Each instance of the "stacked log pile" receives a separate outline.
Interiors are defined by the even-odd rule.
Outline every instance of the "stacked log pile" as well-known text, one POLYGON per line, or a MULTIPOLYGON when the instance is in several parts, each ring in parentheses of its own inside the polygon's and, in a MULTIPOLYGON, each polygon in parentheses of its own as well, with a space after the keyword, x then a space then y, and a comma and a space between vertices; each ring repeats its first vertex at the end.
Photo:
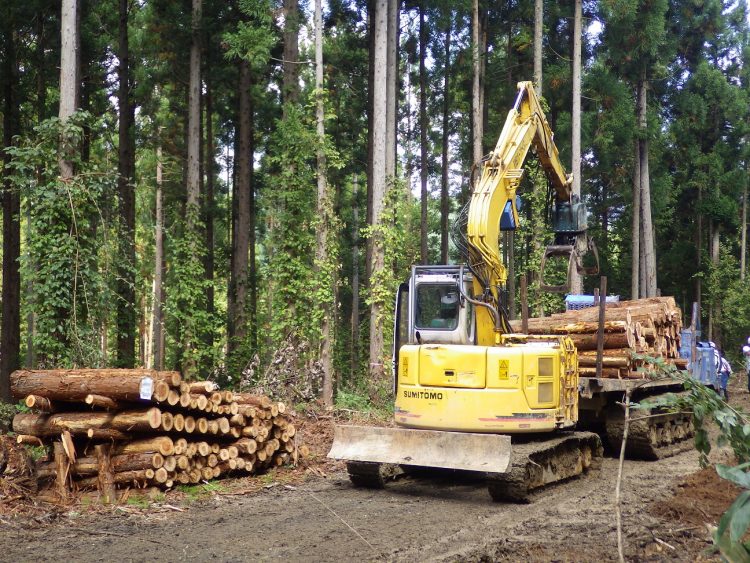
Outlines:
POLYGON ((269 467, 278 466, 297 459, 296 430, 284 404, 271 401, 268 397, 222 390, 210 381, 183 382, 179 372, 160 372, 152 370, 80 369, 76 370, 20 370, 11 374, 11 390, 16 399, 23 399, 32 412, 17 414, 12 422, 19 442, 47 446, 54 453, 48 460, 39 462, 36 469, 39 479, 53 479, 58 493, 64 497, 72 489, 98 488, 104 496, 113 496, 115 487, 146 486, 170 487, 176 484, 196 483, 234 473, 251 474, 269 467))
MULTIPOLYGON (((602 376, 614 378, 642 378, 642 373, 636 371, 644 361, 634 358, 635 354, 662 358, 680 368, 686 368, 686 363, 679 355, 682 321, 681 312, 672 297, 656 297, 636 300, 606 303, 603 341, 602 376)), ((597 336, 599 325, 599 306, 553 314, 549 317, 528 319, 528 334, 566 334, 570 336, 578 350, 580 376, 596 376, 597 348, 597 336)), ((522 333, 522 322, 518 320, 511 323, 515 332, 522 333)))

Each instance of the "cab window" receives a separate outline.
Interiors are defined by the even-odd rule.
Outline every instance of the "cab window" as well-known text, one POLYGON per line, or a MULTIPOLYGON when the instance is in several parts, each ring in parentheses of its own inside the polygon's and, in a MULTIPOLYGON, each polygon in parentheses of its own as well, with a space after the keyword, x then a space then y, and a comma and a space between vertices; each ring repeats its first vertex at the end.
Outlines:
POLYGON ((417 290, 417 304, 416 327, 421 329, 436 330, 454 330, 458 324, 460 301, 457 285, 453 284, 419 284, 417 290))

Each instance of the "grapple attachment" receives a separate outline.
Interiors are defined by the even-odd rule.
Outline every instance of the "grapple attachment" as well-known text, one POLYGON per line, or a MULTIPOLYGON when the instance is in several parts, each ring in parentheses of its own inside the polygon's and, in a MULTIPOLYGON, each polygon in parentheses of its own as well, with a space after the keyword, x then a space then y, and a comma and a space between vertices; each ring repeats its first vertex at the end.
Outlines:
POLYGON ((367 462, 497 473, 506 473, 511 462, 511 438, 506 435, 392 428, 341 425, 336 425, 334 431, 334 442, 327 457, 346 461, 367 462))
POLYGON ((541 261, 540 272, 541 290, 553 293, 565 293, 570 290, 572 273, 576 271, 583 276, 598 275, 600 270, 598 251, 594 241, 587 235, 580 235, 586 237, 586 250, 582 253, 578 251, 574 240, 572 244, 555 244, 547 246, 541 261), (548 263, 552 258, 554 262, 564 259, 567 263, 567 273, 565 283, 559 284, 548 283, 549 274, 548 263), (583 256, 591 253, 595 264, 588 266, 583 265, 583 256))

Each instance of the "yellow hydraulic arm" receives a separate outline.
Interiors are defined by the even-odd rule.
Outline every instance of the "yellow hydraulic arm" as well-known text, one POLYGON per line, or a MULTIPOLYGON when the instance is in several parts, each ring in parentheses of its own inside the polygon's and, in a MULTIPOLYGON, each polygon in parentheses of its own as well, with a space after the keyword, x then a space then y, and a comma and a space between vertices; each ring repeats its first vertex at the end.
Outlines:
POLYGON ((518 212, 516 204, 516 191, 523 175, 523 164, 532 144, 555 192, 556 202, 570 202, 572 177, 566 173, 553 139, 553 135, 531 82, 519 82, 517 99, 509 113, 495 148, 489 156, 484 159, 480 178, 472 193, 469 209, 467 231, 470 267, 475 276, 474 283, 474 294, 491 307, 478 307, 477 312, 477 327, 478 345, 492 345, 496 343, 499 335, 510 331, 506 320, 500 311, 500 293, 506 281, 507 273, 499 249, 499 235, 501 230, 514 230, 518 225, 518 212))

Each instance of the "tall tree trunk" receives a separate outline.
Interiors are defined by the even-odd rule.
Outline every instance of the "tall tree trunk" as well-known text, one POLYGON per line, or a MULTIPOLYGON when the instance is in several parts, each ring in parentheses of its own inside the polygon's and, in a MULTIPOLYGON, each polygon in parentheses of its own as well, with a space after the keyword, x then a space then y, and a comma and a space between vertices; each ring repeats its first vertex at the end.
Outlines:
POLYGON ((541 97, 542 93, 542 81, 543 77, 542 62, 543 23, 544 4, 543 0, 535 0, 534 19, 534 83, 537 96, 541 97))
MULTIPOLYGON (((582 0, 575 0, 574 7, 573 52, 573 62, 572 80, 573 84, 572 117, 572 167, 573 183, 572 190, 573 196, 581 200, 581 106, 581 77, 582 55, 581 51, 582 35, 582 0)), ((583 282, 582 277, 574 267, 571 272, 571 282, 570 293, 575 294, 583 294, 583 282)), ((577 246, 580 252, 585 249, 585 241, 577 240, 577 246)))
POLYGON ((638 138, 634 142, 634 162, 632 196, 632 214, 631 237, 632 258, 631 261, 631 299, 638 299, 640 296, 640 261, 641 253, 640 242, 641 210, 640 167, 640 144, 638 138))
POLYGON ((746 176, 743 189, 742 208, 741 231, 741 256, 740 279, 745 280, 746 267, 747 245, 747 215, 748 193, 748 181, 747 172, 750 172, 750 171, 746 170, 746 176))
MULTIPOLYGON (((80 42, 78 27, 79 21, 77 0, 62 0, 61 17, 61 47, 59 120, 64 123, 77 110, 79 102, 79 78, 78 55, 80 42)), ((73 163, 64 156, 70 151, 69 147, 65 146, 59 161, 60 175, 63 180, 70 179, 73 175, 73 163)), ((67 145, 69 139, 62 142, 67 145)))
MULTIPOLYGON (((201 249, 195 246, 200 237, 200 215, 199 210, 201 177, 200 173, 201 141, 201 54, 200 28, 202 17, 202 0, 192 0, 192 39, 190 53, 188 96, 187 166, 186 175, 186 234, 190 240, 189 259, 200 261, 199 257, 201 249)), ((183 357, 182 369, 188 378, 195 375, 198 369, 193 352, 197 349, 198 333, 196 311, 187 311, 184 326, 180 327, 182 332, 181 337, 183 357)), ((188 307, 195 307, 198 303, 190 303, 188 307)), ((198 271, 192 275, 201 276, 198 271)))
POLYGON ((428 205, 428 166, 427 161, 428 157, 427 132, 428 125, 427 108, 426 75, 425 61, 427 54, 427 33, 425 21, 425 14, 424 1, 421 1, 419 7, 419 79, 420 101, 420 173, 421 195, 420 243, 421 253, 421 264, 429 264, 428 247, 427 217, 428 205))
POLYGON ((163 168, 161 140, 160 139, 156 151, 156 184, 155 207, 155 251, 152 305, 151 336, 153 355, 153 369, 160 369, 163 364, 163 357, 164 353, 162 336, 163 328, 163 303, 162 299, 164 250, 163 237, 164 225, 163 202, 163 168))
MULTIPOLYGON (((722 307, 721 298, 715 295, 712 299, 709 320, 709 339, 713 340, 718 348, 722 349, 721 318, 722 307)), ((711 221, 711 245, 710 249, 712 265, 715 271, 720 266, 720 241, 721 225, 711 221)))
POLYGON ((450 10, 448 23, 445 32, 445 40, 444 61, 445 59, 443 94, 442 141, 441 168, 442 172, 441 183, 441 240, 440 263, 447 264, 449 251, 448 233, 449 205, 449 146, 450 124, 449 120, 450 104, 450 73, 451 67, 450 63, 451 41, 453 14, 450 10))
POLYGON ((397 147, 397 116, 398 98, 397 93, 398 71, 398 61, 399 15, 399 0, 388 0, 387 66, 386 75, 387 73, 386 96, 387 100, 386 113, 386 177, 388 182, 393 182, 396 175, 397 147))
MULTIPOLYGON (((374 107, 374 81, 375 59, 375 39, 376 35, 375 24, 375 0, 368 0, 367 4, 368 14, 368 99, 367 103, 368 139, 367 167, 366 198, 366 225, 372 225, 373 197, 373 181, 372 177, 374 144, 373 139, 374 107)), ((365 244, 365 272, 364 282, 367 286, 371 275, 372 259, 372 237, 367 237, 365 244)))
MULTIPOLYGON (((483 112, 481 91, 482 89, 481 79, 482 71, 481 57, 482 55, 480 43, 481 35, 479 11, 479 0, 473 0, 472 5, 472 26, 471 30, 472 34, 471 44, 472 50, 472 65, 473 69, 472 76, 472 166, 479 166, 483 153, 482 143, 483 135, 483 112)), ((479 170, 477 169, 474 175, 473 181, 477 180, 479 176, 479 170)))
POLYGON ((247 330, 247 305, 248 259, 250 228, 250 206, 252 157, 251 150, 251 124, 252 118, 251 89, 251 72, 249 62, 242 59, 239 64, 239 110, 238 145, 235 160, 237 169, 236 180, 233 192, 236 203, 236 217, 233 235, 234 244, 231 260, 230 301, 229 330, 229 349, 231 354, 246 344, 247 330))
MULTIPOLYGON (((297 102, 299 97, 299 38, 300 16, 298 0, 283 0, 282 7, 282 14, 284 18, 283 45, 283 59, 282 100, 284 104, 297 102)), ((282 108, 284 118, 286 118, 287 112, 286 108, 282 108)))
MULTIPOLYGON (((386 97, 387 47, 387 0, 375 0, 374 25, 374 73, 371 88, 373 88, 373 133, 372 182, 372 225, 377 229, 381 224, 387 185, 385 174, 385 158, 386 114, 388 101, 386 97)), ((384 358, 383 310, 385 305, 379 298, 372 301, 370 316, 370 371, 373 384, 383 383, 385 377, 384 358)), ((381 275, 385 267, 384 242, 381 235, 377 234, 373 237, 372 248, 372 260, 370 285, 372 290, 383 289, 374 287, 374 281, 381 275)))
MULTIPOLYGON (((2 299, 2 323, 0 330, 0 401, 11 402, 10 383, 10 375, 18 366, 20 339, 20 278, 19 269, 20 247, 20 195, 12 186, 10 179, 6 177, 2 195, 3 217, 2 299)), ((15 18, 11 15, 5 23, 4 35, 5 49, 5 58, 3 67, 4 84, 3 132, 4 162, 8 164, 11 157, 7 151, 13 144, 13 136, 20 134, 20 122, 19 109, 21 100, 16 98, 20 92, 15 30, 15 18)))
POLYGON ((134 241, 135 223, 135 196, 133 180, 134 166, 132 131, 134 114, 130 94, 129 44, 128 33, 128 16, 129 0, 119 0, 118 93, 119 122, 118 149, 118 190, 120 198, 120 255, 117 288, 117 355, 116 366, 131 369, 134 365, 136 311, 135 306, 135 245, 134 241))
MULTIPOLYGON (((202 14, 202 0, 192 0, 192 41, 190 51, 190 62, 188 104, 187 160, 187 204, 188 208, 198 209, 200 196, 200 145, 201 137, 200 133, 201 95, 201 60, 200 29, 202 14)), ((189 223, 191 218, 189 212, 187 216, 189 223)), ((196 225, 189 225, 191 229, 196 225)))
MULTIPOLYGON (((329 290, 333 292, 333 280, 326 280, 328 256, 328 242, 330 222, 330 216, 332 212, 327 177, 327 169, 325 149, 325 114, 323 88, 323 33, 322 0, 315 0, 315 61, 316 73, 315 77, 316 97, 316 128, 318 145, 316 153, 317 165, 317 215, 320 221, 316 235, 316 267, 323 270, 323 275, 319 277, 322 283, 329 285, 322 294, 327 295, 329 290)), ((321 322, 321 347, 320 358, 323 370, 322 395, 323 404, 327 407, 333 407, 333 373, 332 346, 333 302, 329 301, 320 304, 323 314, 321 322)))
POLYGON ((651 211, 651 203, 649 169, 649 149, 646 118, 647 118, 647 95, 648 83, 644 74, 639 82, 639 90, 641 90, 639 112, 639 125, 643 133, 641 140, 640 158, 642 219, 644 236, 643 240, 644 246, 643 250, 646 268, 646 279, 645 297, 656 297, 657 280, 654 233, 651 211))
MULTIPOLYGON (((212 85, 206 80, 205 113, 205 149, 204 154, 205 166, 205 186, 206 192, 204 204, 204 216, 206 236, 205 276, 207 284, 206 291, 206 310, 211 319, 215 313, 215 299, 214 276, 215 264, 214 233, 215 195, 214 190, 215 168, 215 150, 213 134, 213 112, 212 85)), ((213 346, 213 331, 206 331, 206 344, 209 348, 213 346)))
POLYGON ((353 378, 358 371, 359 363, 359 326, 360 320, 359 269, 359 244, 360 240, 359 231, 358 176, 355 172, 352 182, 352 205, 353 209, 352 230, 352 279, 351 348, 350 352, 351 358, 351 377, 353 378))

